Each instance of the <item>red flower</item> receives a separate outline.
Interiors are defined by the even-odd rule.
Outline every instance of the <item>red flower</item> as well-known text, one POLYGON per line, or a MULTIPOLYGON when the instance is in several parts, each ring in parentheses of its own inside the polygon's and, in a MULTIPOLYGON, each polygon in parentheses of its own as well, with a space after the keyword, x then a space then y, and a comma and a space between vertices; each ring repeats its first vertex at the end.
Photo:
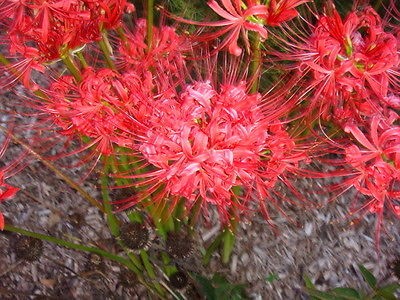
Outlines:
POLYGON ((213 32, 201 34, 197 39, 200 41, 213 41, 222 36, 225 36, 221 44, 216 49, 220 49, 228 48, 230 54, 238 56, 242 53, 242 49, 238 45, 238 40, 241 35, 245 44, 245 47, 248 52, 250 51, 250 44, 248 38, 248 31, 257 32, 263 40, 267 38, 268 33, 264 25, 265 21, 263 18, 268 12, 268 6, 258 4, 253 0, 221 0, 222 7, 216 0, 212 0, 208 2, 208 6, 217 14, 225 20, 209 22, 199 22, 186 20, 175 16, 173 18, 182 22, 196 25, 214 27, 221 27, 221 29, 213 32), (262 15, 262 19, 258 17, 262 15))
POLYGON ((5 0, 0 3, 0 17, 5 34, 0 35, 0 39, 7 41, 10 63, 6 68, 8 73, 12 75, 13 80, 21 78, 25 86, 30 88, 30 75, 33 70, 43 71, 44 64, 60 58, 66 52, 77 48, 83 45, 101 39, 101 31, 107 29, 113 29, 120 25, 120 19, 124 10, 128 6, 126 0, 112 0, 94 1, 72 0, 66 1, 54 0, 44 1, 40 0, 28 1, 17 1, 5 0))
POLYGON ((390 208, 396 217, 400 218, 400 127, 388 124, 382 121, 379 116, 374 116, 371 121, 371 127, 368 131, 364 132, 354 124, 347 124, 346 131, 350 133, 358 143, 358 145, 354 144, 347 147, 345 153, 345 160, 352 168, 351 175, 345 182, 346 185, 353 186, 362 194, 367 197, 366 203, 357 209, 357 211, 363 210, 377 214, 378 218, 377 223, 377 241, 379 241, 380 228, 381 228, 384 208, 390 208))
MULTIPOLYGON (((19 190, 19 188, 14 187, 6 183, 5 184, 4 177, 5 176, 3 172, 4 171, 0 171, 0 202, 14 197, 19 190)), ((4 217, 0 211, 0 230, 3 230, 4 228, 4 217)))
POLYGON ((124 207, 129 207, 153 194, 152 201, 158 201, 168 197, 172 200, 171 211, 176 202, 183 197, 189 210, 199 198, 203 202, 204 213, 209 204, 216 206, 223 222, 228 222, 230 215, 230 207, 234 206, 241 210, 248 209, 252 191, 257 192, 258 204, 268 220, 268 213, 264 199, 268 197, 270 205, 276 206, 275 200, 271 195, 276 182, 285 177, 286 171, 296 169, 299 161, 305 158, 304 154, 296 153, 294 142, 285 131, 279 121, 275 119, 273 124, 265 118, 260 105, 260 94, 248 94, 245 84, 226 84, 217 89, 208 81, 199 81, 185 87, 182 93, 161 97, 152 103, 153 107, 142 121, 144 129, 138 141, 138 150, 146 160, 145 166, 151 165, 150 170, 142 174, 128 177, 137 179, 137 185, 142 187, 142 193, 124 207), (235 195, 232 190, 237 186, 243 187, 247 193, 243 196, 235 195))
POLYGON ((356 119, 361 115, 370 116, 384 109, 389 105, 394 104, 392 96, 398 94, 398 69, 399 61, 398 44, 395 36, 389 32, 385 32, 381 18, 370 6, 360 11, 350 12, 344 20, 334 8, 330 11, 330 14, 319 17, 312 34, 302 46, 298 45, 300 53, 293 55, 284 55, 287 59, 299 58, 302 72, 312 71, 313 77, 312 81, 307 84, 308 90, 312 92, 310 110, 318 110, 319 115, 326 119, 338 120, 344 117, 356 119))
POLYGON ((138 73, 143 72, 145 73, 152 70, 158 77, 167 77, 162 79, 160 78, 157 81, 162 84, 172 80, 176 76, 184 69, 184 51, 188 48, 187 41, 176 33, 173 27, 162 25, 158 28, 153 26, 153 40, 151 49, 148 49, 146 42, 146 19, 138 19, 135 24, 133 32, 128 29, 125 30, 125 36, 126 40, 120 42, 119 51, 116 55, 117 64, 120 71, 127 70, 125 71, 134 70, 138 73))
POLYGON ((298 13, 295 8, 300 5, 304 3, 311 1, 309 0, 270 0, 268 6, 268 13, 266 19, 266 24, 272 26, 277 26, 298 16, 298 13))
MULTIPOLYGON (((64 76, 53 83, 48 94, 48 101, 38 108, 49 114, 52 121, 62 128, 61 133, 67 136, 85 136, 91 138, 92 142, 85 147, 96 145, 98 153, 109 154, 113 153, 114 144, 124 147, 133 147, 135 130, 131 115, 136 115, 141 109, 138 104, 143 98, 148 99, 151 89, 151 79, 143 79, 132 72, 121 75, 109 69, 103 69, 96 71, 87 68, 84 73, 82 82, 77 85, 72 76, 64 76)), ((146 73, 150 78, 152 74, 146 73)))

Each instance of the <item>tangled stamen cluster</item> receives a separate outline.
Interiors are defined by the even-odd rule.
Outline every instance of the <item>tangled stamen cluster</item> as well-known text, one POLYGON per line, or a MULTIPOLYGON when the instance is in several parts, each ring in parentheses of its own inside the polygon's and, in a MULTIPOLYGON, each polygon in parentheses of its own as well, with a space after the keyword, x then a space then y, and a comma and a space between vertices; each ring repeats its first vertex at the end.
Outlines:
POLYGON ((72 50, 94 41, 100 40, 102 31, 113 29, 120 25, 122 13, 126 10, 134 10, 133 5, 124 0, 112 0, 90 1, 80 0, 62 1, 58 0, 42 1, 37 0, 31 1, 18 1, 2 0, 0 4, 0 14, 1 26, 5 33, 0 35, 1 40, 6 41, 12 65, 7 68, 11 75, 21 77, 26 87, 30 86, 29 82, 32 70, 44 71, 44 64, 57 59, 72 50))
MULTIPOLYGON (((114 144, 125 147, 133 147, 134 139, 135 125, 131 117, 142 109, 139 104, 141 100, 150 94, 151 87, 151 79, 141 78, 131 71, 122 75, 109 69, 95 70, 88 68, 83 75, 83 80, 77 85, 73 76, 63 76, 51 86, 48 99, 40 109, 49 113, 54 123, 61 127, 61 134, 69 136, 82 135, 93 139, 92 144, 96 144, 100 154, 110 154, 114 152, 114 144)), ((151 73, 146 75, 151 78, 151 73)))
POLYGON ((234 186, 241 186, 248 190, 257 190, 261 203, 268 194, 268 189, 273 187, 280 176, 289 168, 296 166, 305 156, 293 154, 294 142, 284 130, 281 124, 272 125, 266 121, 260 107, 260 95, 256 94, 248 95, 244 84, 234 85, 223 85, 218 91, 208 82, 197 82, 187 87, 178 97, 164 98, 155 103, 152 114, 145 123, 147 129, 140 143, 139 149, 148 162, 155 166, 155 171, 145 176, 155 178, 144 183, 164 183, 163 196, 168 195, 187 198, 190 205, 200 197, 206 202, 217 206, 225 220, 228 215, 229 207, 233 205, 236 197, 232 191, 234 186))
POLYGON ((322 118, 355 118, 360 114, 369 116, 377 112, 384 106, 399 107, 399 103, 389 91, 391 81, 396 82, 392 72, 399 68, 399 59, 396 36, 389 32, 385 32, 381 18, 370 6, 361 11, 349 13, 344 21, 336 10, 332 11, 331 15, 322 16, 315 28, 310 41, 311 49, 315 53, 304 63, 312 70, 314 78, 314 85, 317 91, 313 106, 319 105, 322 118))
POLYGON ((354 144, 350 145, 346 150, 345 160, 354 170, 352 177, 353 185, 359 192, 368 197, 368 203, 363 207, 376 214, 382 214, 385 206, 391 209, 397 217, 400 217, 400 205, 399 201, 400 193, 400 126, 389 126, 380 121, 378 116, 372 118, 370 131, 364 133, 355 125, 347 125, 346 130, 351 133, 361 146, 354 144))

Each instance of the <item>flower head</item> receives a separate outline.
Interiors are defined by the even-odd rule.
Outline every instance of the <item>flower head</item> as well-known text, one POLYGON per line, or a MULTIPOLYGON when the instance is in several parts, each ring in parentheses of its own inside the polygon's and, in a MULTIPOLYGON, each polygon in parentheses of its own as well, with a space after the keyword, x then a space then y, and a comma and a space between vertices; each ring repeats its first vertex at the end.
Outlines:
POLYGON ((75 0, 65 1, 57 0, 43 1, 39 0, 29 1, 19 1, 3 0, 0 5, 0 20, 2 20, 5 34, 1 34, 0 38, 7 42, 9 64, 5 67, 13 77, 22 78, 25 86, 30 87, 29 81, 32 70, 43 71, 43 65, 59 58, 67 52, 73 50, 93 41, 101 39, 101 31, 108 29, 113 29, 120 26, 120 20, 125 8, 129 6, 125 0, 109 0, 93 1, 75 0))
MULTIPOLYGON (((146 43, 147 25, 145 19, 138 19, 135 24, 134 30, 125 30, 125 36, 126 40, 121 41, 118 49, 117 60, 118 69, 121 71, 135 70, 136 73, 145 72, 152 70, 156 71, 158 77, 165 76, 170 78, 177 75, 184 67, 184 53, 187 43, 184 37, 178 35, 173 27, 162 25, 153 27, 153 39, 152 46, 149 50, 146 43)), ((168 81, 168 78, 160 78, 159 82, 168 81)))
MULTIPOLYGON (((125 147, 132 146, 134 138, 134 124, 130 117, 142 109, 137 105, 143 96, 148 98, 151 88, 151 79, 140 77, 135 73, 131 72, 122 75, 109 69, 94 70, 89 68, 84 71, 82 83, 77 84, 72 76, 63 76, 52 84, 48 93, 48 99, 39 109, 49 114, 52 121, 59 126, 63 135, 70 136, 85 136, 92 139, 91 145, 97 145, 97 150, 103 154, 113 154, 114 144, 125 147)), ((151 73, 146 76, 151 78, 151 73)))
POLYGON ((328 14, 319 17, 311 35, 306 39, 306 43, 299 47, 301 53, 297 56, 300 62, 302 72, 311 71, 313 79, 307 83, 308 89, 312 92, 310 110, 317 109, 320 116, 326 119, 336 120, 341 119, 357 119, 360 115, 369 116, 381 111, 389 106, 396 105, 394 95, 398 94, 398 68, 399 62, 398 43, 396 37, 390 32, 385 32, 384 25, 379 15, 370 6, 359 10, 352 11, 345 18, 341 17, 336 9, 332 8, 328 14))
POLYGON ((185 198, 189 208, 200 199, 204 209, 209 205, 216 206, 223 222, 228 222, 232 206, 242 210, 249 206, 251 191, 257 192, 260 208, 268 219, 268 214, 264 200, 267 196, 273 205, 274 203, 270 194, 277 181, 283 177, 286 171, 295 169, 300 161, 305 158, 304 154, 298 155, 295 149, 295 143, 285 130, 279 120, 267 120, 260 105, 261 98, 260 94, 249 94, 244 82, 237 84, 224 84, 218 89, 209 81, 197 81, 188 85, 179 93, 158 99, 152 103, 150 114, 142 120, 143 126, 141 136, 138 140, 138 150, 151 167, 149 172, 132 177, 139 179, 137 185, 146 187, 135 201, 146 198, 152 192, 154 201, 166 198, 177 199, 185 198), (246 195, 237 195, 232 190, 239 185, 245 189, 246 195))
POLYGON ((390 209, 398 219, 400 216, 400 127, 383 122, 379 116, 374 116, 371 120, 371 125, 370 129, 364 131, 354 124, 348 124, 345 130, 352 135, 356 142, 345 149, 345 162, 352 167, 352 175, 345 181, 350 184, 366 197, 365 203, 357 209, 367 211, 378 215, 377 228, 377 241, 379 241, 379 236, 383 215, 384 209, 390 209))

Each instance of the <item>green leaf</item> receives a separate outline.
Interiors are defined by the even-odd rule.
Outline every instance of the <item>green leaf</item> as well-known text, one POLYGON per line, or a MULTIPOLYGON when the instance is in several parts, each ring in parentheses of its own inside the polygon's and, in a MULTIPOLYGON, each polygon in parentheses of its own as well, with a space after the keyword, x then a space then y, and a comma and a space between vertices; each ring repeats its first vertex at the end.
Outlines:
POLYGON ((223 243, 222 256, 222 260, 224 264, 227 264, 229 262, 230 256, 233 250, 235 242, 235 237, 232 231, 228 229, 224 231, 223 243))
POLYGON ((394 283, 393 284, 389 284, 379 288, 379 289, 376 290, 376 294, 384 299, 391 300, 396 300, 397 298, 394 294, 396 291, 400 289, 400 284, 394 283))
POLYGON ((127 216, 130 221, 130 222, 135 223, 135 222, 140 223, 144 222, 143 221, 143 218, 141 213, 137 211, 133 210, 128 212, 127 211, 127 216))
POLYGON ((305 276, 304 274, 303 279, 305 283, 305 286, 309 289, 315 289, 315 287, 310 278, 310 276, 309 278, 306 274, 305 276))
POLYGON ((207 278, 197 274, 194 274, 194 276, 197 282, 200 286, 200 291, 207 300, 217 300, 215 288, 213 286, 212 281, 207 278))
POLYGON ((367 269, 362 265, 359 265, 359 268, 365 281, 366 281, 371 288, 375 289, 377 284, 377 281, 374 275, 367 269))
POLYGON ((352 288, 347 288, 340 287, 330 290, 330 291, 332 295, 338 296, 343 298, 344 299, 352 300, 355 299, 362 299, 362 298, 359 292, 356 290, 352 288))
POLYGON ((193 274, 196 280, 200 286, 200 289, 204 297, 208 300, 237 300, 246 299, 245 289, 244 285, 230 283, 227 279, 220 274, 216 273, 211 280, 202 276, 197 274, 193 274))
POLYGON ((217 250, 220 245, 222 241, 223 236, 223 232, 217 236, 207 249, 204 255, 203 256, 203 264, 208 265, 214 252, 217 250))

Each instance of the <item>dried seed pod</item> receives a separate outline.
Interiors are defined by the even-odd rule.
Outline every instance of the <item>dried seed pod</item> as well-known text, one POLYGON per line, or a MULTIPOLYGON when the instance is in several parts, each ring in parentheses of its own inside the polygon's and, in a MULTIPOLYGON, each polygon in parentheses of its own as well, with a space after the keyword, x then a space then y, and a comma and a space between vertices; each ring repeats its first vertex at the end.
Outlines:
POLYGON ((193 241, 190 236, 186 232, 182 231, 178 232, 169 232, 166 241, 166 250, 168 254, 175 258, 183 259, 188 257, 192 254, 193 250, 193 241))
POLYGON ((181 289, 185 287, 188 283, 188 279, 187 275, 183 272, 181 271, 177 271, 177 272, 173 274, 169 277, 169 281, 172 287, 176 288, 177 289, 181 289))
POLYGON ((31 237, 23 236, 18 236, 13 245, 14 249, 17 259, 23 259, 29 261, 33 261, 37 260, 41 257, 43 250, 43 244, 42 240, 36 239, 31 237))
POLYGON ((127 223, 121 226, 120 232, 121 230, 120 238, 125 245, 131 249, 136 250, 141 249, 148 245, 150 236, 150 232, 144 224, 138 223, 134 222, 136 223, 127 223))

